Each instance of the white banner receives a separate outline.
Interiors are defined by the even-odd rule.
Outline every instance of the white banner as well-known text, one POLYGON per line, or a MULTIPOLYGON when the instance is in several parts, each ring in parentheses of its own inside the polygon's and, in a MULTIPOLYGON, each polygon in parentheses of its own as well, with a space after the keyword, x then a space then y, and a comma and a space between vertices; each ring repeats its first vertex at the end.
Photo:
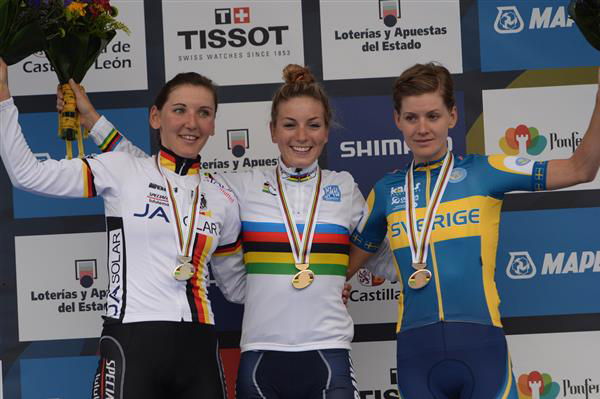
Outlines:
MULTIPOLYGON (((144 8, 143 0, 114 0, 110 3, 118 9, 119 13, 117 19, 127 25, 131 32, 130 36, 122 31, 117 31, 116 35, 100 55, 95 63, 91 66, 82 82, 87 92, 100 92, 134 90, 147 90, 147 77, 146 54, 144 8)), ((54 94, 58 83, 58 79, 49 62, 43 53, 36 53, 9 68, 11 91, 14 96, 25 95, 37 95, 54 94)))
POLYGON ((233 172, 247 170, 254 167, 271 167, 276 165, 279 154, 277 146, 272 143, 269 128, 270 108, 271 102, 251 102, 249 103, 232 103, 219 105, 217 114, 215 135, 210 138, 202 151, 202 167, 205 171, 224 172, 233 172))
POLYGON ((558 397, 574 399, 600 399, 600 369, 597 362, 600 357, 600 331, 588 332, 542 334, 520 335, 513 335, 507 337, 520 398, 554 399, 558 397))
MULTIPOLYGON (((535 160, 563 159, 571 156, 581 141, 587 128, 594 105, 597 85, 569 86, 488 90, 483 90, 483 104, 485 148, 486 154, 498 154, 519 155, 535 160)), ((569 189, 600 189, 600 174, 593 182, 574 186, 569 189)))
POLYGON ((462 53, 460 23, 460 9, 458 0, 436 0, 430 1, 406 0, 337 1, 321 0, 320 5, 323 64, 323 72, 325 80, 386 77, 398 76, 404 69, 415 64, 435 61, 444 65, 453 73, 462 73, 462 53))
POLYGON ((107 289, 108 285, 106 259, 106 233, 82 233, 15 237, 15 245, 19 338, 19 342, 61 339, 91 338, 100 336, 102 324, 101 315, 105 315, 107 289))
POLYGON ((350 281, 352 288, 348 303, 348 310, 355 324, 396 323, 398 318, 398 299, 401 292, 399 283, 389 283, 391 282, 373 276, 367 269, 360 269, 353 277, 350 281))
POLYGON ((259 2, 226 0, 220 1, 196 1, 162 0, 166 81, 179 72, 196 71, 209 77, 220 85, 258 84, 280 82, 282 69, 289 63, 304 64, 301 1, 297 0, 280 1, 268 0, 259 2))
POLYGON ((372 342, 352 343, 352 349, 351 354, 361 399, 400 399, 397 387, 396 360, 396 341, 383 341, 381 342, 372 342))

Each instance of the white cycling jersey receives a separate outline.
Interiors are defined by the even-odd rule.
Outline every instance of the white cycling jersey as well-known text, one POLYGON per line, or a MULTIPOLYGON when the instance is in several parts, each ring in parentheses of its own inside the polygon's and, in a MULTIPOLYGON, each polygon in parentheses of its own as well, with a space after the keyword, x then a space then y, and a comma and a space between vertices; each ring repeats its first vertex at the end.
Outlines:
MULTIPOLYGON (((18 121, 18 111, 11 98, 0 103, 0 153, 11 181, 15 187, 34 193, 57 197, 86 197, 101 196, 104 202, 107 227, 108 275, 107 322, 170 321, 192 321, 214 325, 214 319, 207 293, 208 263, 219 269, 215 277, 234 281, 238 278, 230 274, 235 271, 229 264, 241 264, 239 211, 237 202, 231 191, 207 175, 199 173, 199 160, 185 160, 163 148, 157 156, 146 158, 139 158, 123 152, 108 153, 83 159, 38 161, 31 152, 22 134, 18 121), (178 263, 178 242, 173 227, 174 219, 165 178, 170 182, 178 209, 186 216, 193 199, 194 188, 200 183, 196 215, 198 219, 192 254, 196 272, 188 281, 177 281, 172 274, 178 263), (157 158, 161 166, 162 175, 158 167, 157 158)), ((114 129, 103 117, 94 128, 109 131, 114 129)))

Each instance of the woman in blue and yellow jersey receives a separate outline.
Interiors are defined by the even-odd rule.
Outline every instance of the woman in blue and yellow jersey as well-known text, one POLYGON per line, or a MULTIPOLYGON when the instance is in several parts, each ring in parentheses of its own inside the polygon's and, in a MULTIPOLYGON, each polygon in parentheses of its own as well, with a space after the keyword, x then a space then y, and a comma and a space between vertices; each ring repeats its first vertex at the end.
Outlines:
POLYGON ((368 198, 365 216, 352 236, 350 275, 377 249, 386 235, 391 242, 398 279, 404 283, 399 302, 397 332, 397 358, 399 391, 403 399, 465 399, 518 398, 498 308, 500 303, 494 279, 495 263, 502 200, 506 192, 517 190, 527 191, 557 189, 593 180, 600 163, 600 107, 598 97, 588 130, 580 146, 570 159, 537 162, 518 156, 490 155, 454 156, 447 148, 448 129, 456 125, 457 115, 451 77, 447 69, 435 64, 418 64, 403 72, 394 84, 394 119, 415 157, 409 167, 386 175, 376 183, 368 198))
MULTIPOLYGON (((284 82, 274 94, 271 111, 270 134, 280 153, 278 166, 216 176, 231 188, 240 205, 244 261, 228 272, 229 279, 221 279, 219 286, 228 300, 245 304, 241 342, 241 356, 237 384, 237 397, 241 399, 267 398, 298 399, 324 398, 331 399, 357 399, 358 394, 349 353, 353 332, 353 323, 340 295, 344 286, 349 263, 350 235, 362 217, 365 202, 351 174, 320 169, 318 159, 327 142, 332 113, 327 96, 308 69, 297 65, 288 65, 284 70, 284 82)), ((107 124, 92 130, 91 135, 104 150, 130 152, 142 157, 146 156, 107 124)), ((379 267, 390 263, 389 252, 382 251, 365 266, 379 267)))

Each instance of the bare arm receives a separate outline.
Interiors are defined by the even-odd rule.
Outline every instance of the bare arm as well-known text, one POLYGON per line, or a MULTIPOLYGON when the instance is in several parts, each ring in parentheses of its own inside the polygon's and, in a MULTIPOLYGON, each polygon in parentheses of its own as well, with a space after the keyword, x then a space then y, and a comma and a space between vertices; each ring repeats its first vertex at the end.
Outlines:
POLYGON ((375 253, 368 252, 361 249, 352 243, 350 247, 349 259, 349 263, 346 276, 348 281, 375 253))
MULTIPOLYGON (((552 190, 572 186, 578 184, 592 181, 595 177, 600 166, 600 91, 596 95, 594 109, 588 127, 580 145, 569 159, 551 160, 548 163, 547 182, 547 189, 552 190)), ((598 79, 600 85, 600 67, 598 73, 598 79)))

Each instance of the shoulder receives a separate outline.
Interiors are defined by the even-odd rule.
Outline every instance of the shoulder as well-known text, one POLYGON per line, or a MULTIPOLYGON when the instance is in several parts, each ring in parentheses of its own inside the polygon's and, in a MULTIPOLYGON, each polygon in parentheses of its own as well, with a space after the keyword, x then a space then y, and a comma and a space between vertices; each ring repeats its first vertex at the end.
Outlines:
POLYGON ((498 154, 493 155, 486 156, 487 165, 493 169, 499 171, 515 174, 531 175, 534 163, 534 161, 529 158, 521 156, 517 156, 498 154))
POLYGON ((324 181, 340 184, 354 184, 355 182, 353 176, 349 172, 345 171, 335 171, 323 169, 322 172, 324 181))
POLYGON ((209 192, 228 201, 231 204, 237 202, 235 196, 233 192, 228 186, 224 184, 217 178, 212 174, 208 172, 204 172, 201 176, 201 181, 205 186, 205 191, 209 192))
POLYGON ((377 181, 372 189, 378 194, 384 193, 388 192, 393 194, 395 189, 399 187, 403 187, 404 185, 407 168, 399 169, 389 172, 388 172, 377 181))
POLYGON ((142 158, 137 158, 130 154, 125 152, 105 152, 107 153, 95 154, 90 154, 85 156, 82 160, 89 161, 97 161, 108 166, 113 165, 118 166, 139 164, 146 165, 152 165, 154 161, 154 157, 142 158))

